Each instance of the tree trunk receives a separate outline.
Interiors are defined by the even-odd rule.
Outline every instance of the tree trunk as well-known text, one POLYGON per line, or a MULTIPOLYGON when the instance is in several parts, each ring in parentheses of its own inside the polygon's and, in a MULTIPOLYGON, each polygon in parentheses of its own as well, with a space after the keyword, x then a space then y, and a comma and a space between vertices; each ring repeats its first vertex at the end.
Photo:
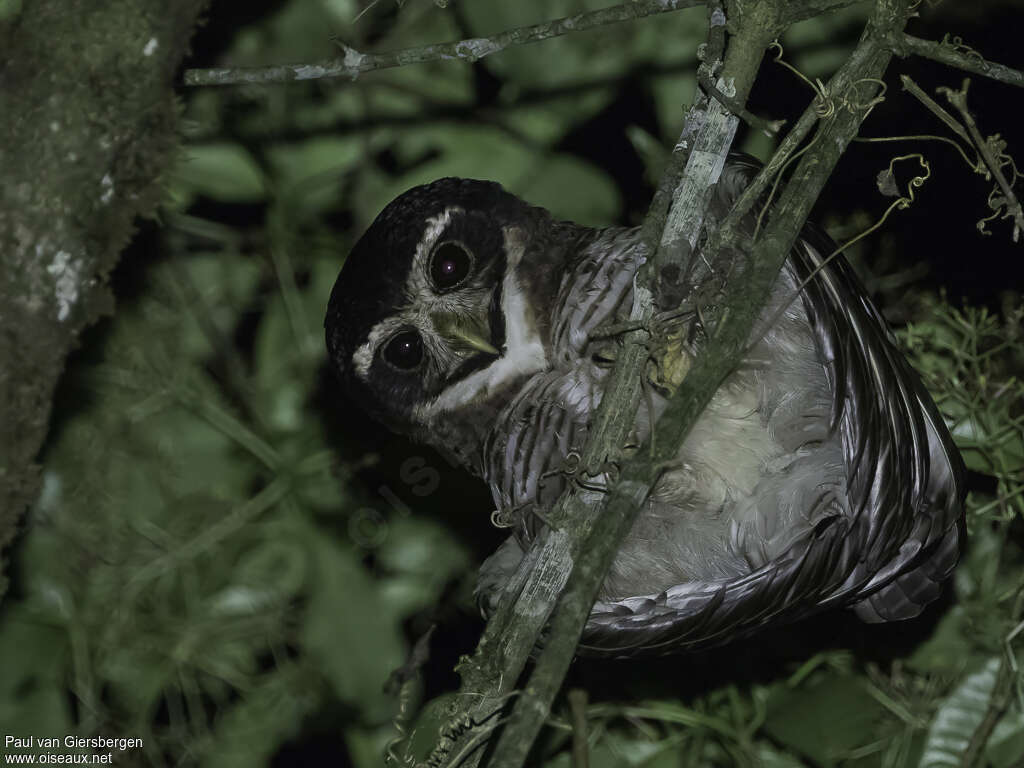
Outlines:
MULTIPOLYGON (((170 5, 156 0, 12 0, 0 4, 0 397, 0 549, 10 543, 21 514, 39 493, 39 468, 34 462, 47 431, 52 396, 65 360, 83 329, 113 305, 106 279, 133 233, 136 217, 153 215, 162 193, 160 180, 176 157, 179 144, 177 125, 179 110, 172 85, 204 0, 178 0, 170 5)), ((0 557, 0 597, 6 590, 6 563, 0 557)))

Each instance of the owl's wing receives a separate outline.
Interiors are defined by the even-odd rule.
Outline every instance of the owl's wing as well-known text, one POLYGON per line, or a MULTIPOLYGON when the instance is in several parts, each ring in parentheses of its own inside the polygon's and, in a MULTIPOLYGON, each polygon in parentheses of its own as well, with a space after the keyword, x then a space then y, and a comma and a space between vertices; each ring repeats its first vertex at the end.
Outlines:
POLYGON ((901 354, 853 271, 841 257, 827 261, 835 246, 828 237, 809 227, 789 259, 800 280, 812 276, 801 294, 833 392, 833 429, 840 432, 848 481, 848 514, 825 517, 814 528, 805 530, 785 553, 748 575, 730 580, 683 583, 658 594, 597 603, 587 624, 580 649, 585 654, 611 656, 657 653, 714 645, 751 632, 770 623, 793 620, 831 606, 852 604, 862 620, 881 621, 913 617, 938 595, 939 584, 957 563, 963 542, 963 463, 941 418, 918 377, 901 354))
POLYGON ((849 496, 853 515, 869 522, 861 566, 870 579, 859 591, 861 599, 855 607, 860 618, 873 622, 913 617, 939 595, 939 585, 957 563, 966 537, 963 513, 965 467, 937 407, 901 351, 850 265, 841 256, 822 266, 836 245, 820 231, 809 227, 791 258, 801 279, 816 273, 803 294, 821 354, 828 360, 834 393, 834 414, 838 415, 849 480, 849 496))

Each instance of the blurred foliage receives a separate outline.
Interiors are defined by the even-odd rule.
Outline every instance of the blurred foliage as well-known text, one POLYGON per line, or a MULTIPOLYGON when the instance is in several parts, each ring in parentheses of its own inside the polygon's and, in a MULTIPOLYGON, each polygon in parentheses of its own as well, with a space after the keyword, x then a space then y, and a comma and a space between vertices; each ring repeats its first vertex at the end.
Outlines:
MULTIPOLYGON (((370 435, 338 423, 324 369, 321 330, 324 307, 344 254, 382 205, 407 187, 446 174, 491 178, 562 217, 598 224, 634 222, 681 120, 704 20, 699 11, 663 16, 508 51, 473 67, 449 61, 376 73, 351 84, 307 82, 272 88, 207 89, 186 94, 191 146, 167 185, 169 200, 161 232, 132 251, 122 269, 123 299, 115 317, 92 335, 61 387, 41 495, 18 547, 14 590, 0 613, 0 721, 6 734, 98 734, 144 738, 145 750, 118 755, 119 764, 237 766, 316 763, 378 767, 389 742, 396 754, 429 752, 446 698, 436 698, 417 714, 423 683, 408 679, 398 695, 383 686, 442 603, 464 618, 475 613, 470 595, 478 555, 452 517, 413 514, 366 484, 361 473, 379 461, 370 435), (610 148, 581 135, 639 82, 649 97, 649 113, 623 122, 610 148), (639 193, 626 194, 616 159, 620 147, 632 148, 639 193)), ((872 288, 905 326, 898 334, 948 421, 971 469, 970 549, 956 576, 956 604, 931 612, 939 619, 923 642, 876 658, 834 644, 753 676, 742 674, 686 695, 593 695, 586 711, 592 766, 857 766, 952 766, 980 728, 990 728, 981 755, 991 768, 1021 766, 1024 744, 1021 640, 1005 642, 1022 618, 1024 495, 1024 310, 1018 295, 1000 309, 955 305, 927 290, 905 296, 906 283, 884 242, 877 259, 857 250, 872 288)), ((229 33, 217 56, 236 65, 313 60, 334 54, 330 33, 361 49, 382 50, 477 35, 599 6, 597 2, 457 2, 444 9, 423 0, 362 6, 351 0, 290 0, 272 4, 229 33)), ((812 77, 836 67, 864 9, 852 9, 791 31, 786 55, 812 77)), ((569 768, 568 705, 554 712, 537 760, 548 767, 569 768)), ((463 494, 438 490, 432 504, 457 508, 463 494)), ((852 210, 846 222, 857 232, 868 214, 852 210)), ((613 667, 642 681, 644 667, 613 667)), ((750 137, 747 149, 766 149, 763 138, 750 137)))

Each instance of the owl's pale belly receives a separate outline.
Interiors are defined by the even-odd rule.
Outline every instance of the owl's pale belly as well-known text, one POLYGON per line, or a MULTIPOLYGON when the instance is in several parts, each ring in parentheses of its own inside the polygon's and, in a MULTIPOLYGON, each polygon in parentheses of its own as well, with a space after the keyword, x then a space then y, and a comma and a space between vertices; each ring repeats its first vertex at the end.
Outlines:
MULTIPOLYGON (((620 550, 604 584, 603 598, 653 594, 688 581, 714 582, 749 573, 782 552, 793 541, 846 502, 840 440, 829 429, 832 395, 800 298, 794 301, 795 281, 784 272, 762 317, 775 317, 782 303, 789 306, 769 333, 753 341, 745 364, 723 384, 680 448, 675 465, 661 478, 620 550)), ((546 511, 566 485, 566 456, 580 452, 604 387, 608 369, 595 364, 580 317, 592 328, 628 293, 629 282, 616 275, 613 258, 590 271, 586 300, 567 307, 576 322, 563 322, 562 353, 553 355, 554 365, 530 378, 502 414, 492 433, 489 465, 485 473, 500 511, 546 511)), ((654 413, 649 415, 645 400, 636 416, 634 442, 643 442, 664 408, 666 400, 649 386, 654 413)))
MULTIPOLYGON (((790 375, 760 371, 758 377, 744 372, 725 384, 696 423, 677 455, 677 467, 666 473, 655 487, 648 508, 641 512, 628 538, 624 541, 604 585, 604 598, 656 593, 687 581, 715 582, 747 574, 781 554, 793 540, 835 509, 845 498, 841 447, 837 439, 828 439, 826 419, 817 423, 822 439, 789 446, 771 416, 782 404, 768 397, 763 381, 767 375, 775 386, 790 375)), ((813 391, 805 380, 796 398, 803 407, 814 403, 813 391)), ((811 423, 818 417, 810 408, 802 407, 801 417, 811 423)), ((827 387, 822 371, 820 385, 827 387)))
MULTIPOLYGON (((666 474, 654 489, 650 507, 642 513, 622 548, 605 585, 607 597, 650 593, 687 581, 712 581, 745 575, 775 558, 827 516, 841 514, 846 502, 846 484, 841 441, 830 429, 832 392, 800 300, 795 300, 769 334, 753 342, 745 364, 723 384, 678 451, 678 468, 666 474)), ((796 288, 792 277, 782 274, 761 319, 774 318, 780 305, 789 302, 796 288)))

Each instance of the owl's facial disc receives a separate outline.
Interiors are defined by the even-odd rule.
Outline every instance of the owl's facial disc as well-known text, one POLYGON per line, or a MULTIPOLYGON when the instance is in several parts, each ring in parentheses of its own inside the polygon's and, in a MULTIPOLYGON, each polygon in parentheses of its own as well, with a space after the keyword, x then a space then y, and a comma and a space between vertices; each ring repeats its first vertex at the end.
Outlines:
POLYGON ((483 351, 468 358, 448 378, 447 384, 438 395, 417 406, 415 410, 418 418, 428 422, 432 417, 449 412, 475 401, 485 399, 516 380, 544 369, 547 365, 547 359, 530 303, 523 290, 517 270, 525 248, 524 233, 516 227, 505 227, 502 231, 502 242, 504 258, 504 274, 497 280, 488 308, 488 328, 491 346, 501 351, 497 357, 483 351))
POLYGON ((491 413, 515 381, 544 368, 547 362, 535 314, 547 310, 531 299, 532 275, 520 274, 520 261, 544 214, 506 193, 494 183, 448 178, 410 190, 390 203, 353 248, 332 291, 325 325, 329 352, 342 380, 371 413, 397 431, 417 434, 427 441, 464 423, 486 401, 491 413))

